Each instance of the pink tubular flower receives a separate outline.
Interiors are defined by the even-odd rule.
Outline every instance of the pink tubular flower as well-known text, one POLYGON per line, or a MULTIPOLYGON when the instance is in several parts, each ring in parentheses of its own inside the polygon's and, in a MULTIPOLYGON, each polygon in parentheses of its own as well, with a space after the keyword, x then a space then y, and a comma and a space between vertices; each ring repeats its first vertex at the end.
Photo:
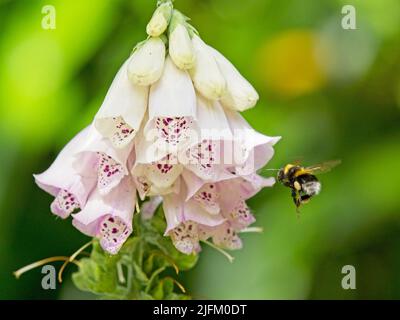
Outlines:
POLYGON ((247 175, 255 172, 265 166, 272 157, 274 153, 273 146, 279 141, 281 137, 270 137, 262 134, 254 130, 238 112, 226 110, 226 115, 234 136, 233 144, 232 145, 233 151, 226 151, 230 154, 233 154, 233 158, 232 162, 234 165, 235 172, 240 172, 240 175, 247 175))
POLYGON ((87 197, 94 187, 96 183, 96 178, 89 176, 83 177, 78 174, 74 168, 75 155, 78 150, 90 131, 89 126, 74 137, 64 148, 50 167, 44 173, 33 175, 38 186, 55 197, 51 205, 51 211, 62 218, 66 218, 75 210, 82 208, 86 203, 87 197))
POLYGON ((163 206, 164 212, 167 222, 167 228, 165 234, 171 237, 171 239, 178 250, 186 254, 196 253, 196 252, 200 251, 199 240, 199 234, 197 229, 197 225, 202 224, 209 226, 216 226, 224 222, 224 218, 220 215, 211 214, 193 201, 185 201, 181 194, 170 194, 164 197, 163 206))
POLYGON ((264 178, 255 174, 248 176, 235 178, 213 183, 205 182, 189 171, 185 171, 183 175, 186 187, 186 199, 180 194, 171 194, 164 197, 164 211, 167 223, 166 235, 170 236, 177 249, 184 253, 189 254, 200 251, 199 241, 211 238, 216 246, 226 249, 237 249, 241 247, 241 240, 236 234, 253 223, 255 219, 245 201, 254 195, 263 187, 274 185, 274 178, 264 178))
POLYGON ((78 213, 73 215, 73 225, 82 232, 90 236, 96 237, 100 239, 100 243, 104 250, 112 254, 116 254, 120 248, 132 232, 132 219, 135 208, 136 196, 134 185, 130 177, 125 177, 118 186, 107 195, 102 196, 97 189, 91 194, 85 207, 78 213))
POLYGON ((99 193, 103 195, 109 192, 118 185, 122 178, 129 173, 127 166, 128 159, 131 154, 133 146, 133 141, 122 148, 114 148, 108 139, 104 139, 92 125, 84 142, 82 140, 80 147, 76 153, 75 157, 74 168, 81 176, 95 178, 97 181, 97 186, 99 193))
POLYGON ((141 86, 133 84, 128 77, 128 65, 132 57, 131 57, 121 67, 114 79, 109 89, 102 105, 95 117, 94 124, 96 128, 102 135, 110 140, 116 148, 122 148, 131 142, 139 129, 147 108, 147 101, 149 88, 146 86, 141 86))
POLYGON ((198 96, 197 99, 197 120, 198 130, 195 138, 191 144, 184 151, 180 153, 179 158, 180 162, 184 164, 186 168, 192 171, 204 180, 210 181, 214 181, 230 177, 229 174, 225 169, 226 165, 224 149, 224 142, 232 140, 232 133, 223 109, 218 102, 213 102, 198 96))
POLYGON ((180 150, 189 140, 190 129, 194 126, 194 121, 196 117, 196 98, 194 89, 190 77, 186 71, 178 69, 168 56, 164 66, 164 70, 160 80, 151 86, 149 97, 149 120, 144 129, 145 138, 149 141, 154 141, 161 150, 180 150))
POLYGON ((171 154, 167 154, 161 157, 157 154, 152 156, 149 151, 150 146, 143 141, 136 145, 137 154, 136 161, 131 170, 132 175, 134 178, 141 200, 148 196, 164 195, 173 192, 179 192, 180 182, 178 178, 183 170, 183 166, 179 164, 175 156, 171 154))

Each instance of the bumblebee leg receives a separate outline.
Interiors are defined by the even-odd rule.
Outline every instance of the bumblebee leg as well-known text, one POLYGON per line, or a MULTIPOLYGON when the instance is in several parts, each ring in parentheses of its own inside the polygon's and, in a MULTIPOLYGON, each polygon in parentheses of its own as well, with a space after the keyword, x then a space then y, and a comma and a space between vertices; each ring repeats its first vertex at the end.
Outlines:
POLYGON ((300 199, 301 203, 308 203, 310 200, 312 196, 313 195, 302 195, 300 199))
POLYGON ((299 213, 299 208, 301 204, 301 197, 299 191, 295 189, 292 189, 292 193, 291 194, 294 202, 296 206, 296 212, 299 213))

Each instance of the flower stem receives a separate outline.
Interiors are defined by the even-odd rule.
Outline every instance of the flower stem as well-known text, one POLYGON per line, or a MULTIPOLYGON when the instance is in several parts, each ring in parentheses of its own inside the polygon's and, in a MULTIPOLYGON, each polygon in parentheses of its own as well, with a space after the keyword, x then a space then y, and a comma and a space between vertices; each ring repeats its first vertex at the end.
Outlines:
MULTIPOLYGON (((20 276, 28 271, 32 270, 33 269, 52 262, 61 261, 68 261, 69 257, 63 256, 53 256, 55 257, 51 257, 47 258, 34 262, 19 269, 14 272, 13 273, 16 278, 19 279, 20 276)), ((73 261, 72 262, 77 265, 78 265, 77 262, 73 261)))
POLYGON ((183 292, 181 293, 186 293, 186 290, 182 284, 180 283, 175 279, 169 276, 168 276, 164 278, 159 282, 164 283, 164 281, 168 280, 169 278, 177 287, 178 285, 178 288, 183 292))
POLYGON ((94 239, 85 244, 81 247, 68 258, 61 267, 58 274, 58 279, 59 283, 62 283, 62 274, 68 263, 73 262, 74 262, 75 258, 88 247, 94 243, 94 239))
POLYGON ((126 280, 124 275, 123 272, 121 263, 118 262, 116 266, 117 266, 117 271, 118 279, 119 283, 124 284, 126 283, 126 280))

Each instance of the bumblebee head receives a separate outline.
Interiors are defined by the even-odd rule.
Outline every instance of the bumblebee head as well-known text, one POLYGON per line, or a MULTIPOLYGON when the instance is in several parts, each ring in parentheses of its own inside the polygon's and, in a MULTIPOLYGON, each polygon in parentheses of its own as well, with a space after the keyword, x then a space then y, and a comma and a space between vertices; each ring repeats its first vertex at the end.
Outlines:
POLYGON ((277 174, 277 178, 278 182, 282 182, 284 178, 285 174, 283 169, 280 169, 277 174))

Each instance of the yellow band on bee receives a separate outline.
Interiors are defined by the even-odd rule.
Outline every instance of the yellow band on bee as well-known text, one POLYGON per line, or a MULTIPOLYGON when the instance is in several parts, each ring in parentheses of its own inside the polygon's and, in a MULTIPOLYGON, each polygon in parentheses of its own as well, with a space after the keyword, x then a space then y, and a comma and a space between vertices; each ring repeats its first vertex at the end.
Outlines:
POLYGON ((293 174, 294 178, 298 177, 302 175, 309 174, 311 173, 311 171, 305 168, 301 167, 294 173, 294 176, 293 174))
POLYGON ((285 176, 291 168, 295 166, 291 164, 287 164, 284 168, 284 171, 283 169, 285 176))

